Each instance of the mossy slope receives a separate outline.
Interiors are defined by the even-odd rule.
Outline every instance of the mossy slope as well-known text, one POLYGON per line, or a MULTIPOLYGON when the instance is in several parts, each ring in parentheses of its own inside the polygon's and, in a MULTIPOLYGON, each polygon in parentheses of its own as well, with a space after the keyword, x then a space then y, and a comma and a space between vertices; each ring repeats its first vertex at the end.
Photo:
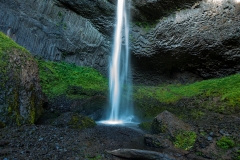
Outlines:
POLYGON ((89 97, 93 96, 97 94, 102 94, 106 92, 107 90, 107 80, 98 72, 96 70, 89 67, 80 67, 75 65, 62 62, 61 63, 39 60, 38 60, 40 71, 40 75, 41 83, 43 90, 43 91, 50 99, 61 95, 65 95, 69 98, 73 98, 72 99, 89 97))
MULTIPOLYGON (((226 77, 217 79, 205 80, 203 81, 185 85, 178 84, 172 85, 150 86, 135 86, 134 91, 135 89, 134 96, 137 108, 141 112, 145 112, 145 117, 153 117, 162 111, 169 108, 167 106, 173 106, 180 102, 181 100, 186 99, 194 99, 196 102, 201 99, 209 99, 209 101, 202 104, 203 108, 223 113, 226 112, 234 113, 240 111, 240 74, 237 74, 226 77), (216 109, 211 106, 215 100, 216 98, 219 103, 216 109)), ((172 110, 176 110, 178 112, 176 107, 172 110)), ((200 104, 203 101, 199 101, 200 104)))

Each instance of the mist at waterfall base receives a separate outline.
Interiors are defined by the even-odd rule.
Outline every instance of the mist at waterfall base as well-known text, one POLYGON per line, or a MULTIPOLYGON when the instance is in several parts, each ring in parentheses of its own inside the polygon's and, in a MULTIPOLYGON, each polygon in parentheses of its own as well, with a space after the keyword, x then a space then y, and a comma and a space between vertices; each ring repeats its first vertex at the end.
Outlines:
POLYGON ((127 3, 125 3, 125 0, 118 0, 117 13, 117 19, 114 37, 114 42, 113 49, 110 61, 109 78, 109 83, 110 99, 109 106, 110 104, 109 110, 107 113, 106 120, 99 121, 99 123, 115 125, 118 124, 125 124, 134 123, 135 118, 133 114, 133 104, 131 94, 132 96, 132 83, 130 70, 129 47, 129 35, 128 16, 127 3))

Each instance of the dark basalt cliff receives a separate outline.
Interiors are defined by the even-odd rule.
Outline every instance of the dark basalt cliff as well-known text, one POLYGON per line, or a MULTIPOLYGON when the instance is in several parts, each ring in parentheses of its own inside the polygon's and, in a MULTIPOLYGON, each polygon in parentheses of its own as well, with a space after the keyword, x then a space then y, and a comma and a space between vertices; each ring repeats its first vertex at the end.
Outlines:
POLYGON ((192 5, 196 2, 198 2, 198 0, 132 0, 132 5, 133 17, 135 21, 145 21, 151 22, 159 19, 160 17, 168 15, 172 12, 178 10, 186 8, 191 8, 192 5))
POLYGON ((84 0, 86 1, 78 0, 73 1, 63 0, 47 0, 49 1, 41 0, 34 1, 32 0, 0 0, 0 30, 6 33, 10 29, 10 35, 16 42, 25 47, 32 53, 45 59, 57 61, 64 61, 76 64, 82 66, 91 66, 106 74, 107 74, 108 56, 111 50, 111 46, 110 42, 113 28, 115 9, 114 5, 107 1, 94 1, 84 0))
POLYGON ((180 76, 178 75, 182 73, 182 78, 188 80, 195 77, 192 74, 196 75, 205 79, 209 78, 226 76, 227 75, 236 73, 240 71, 240 31, 239 27, 240 23, 240 16, 239 12, 240 5, 234 1, 209 1, 211 0, 197 3, 191 7, 193 8, 174 12, 170 16, 161 18, 157 24, 156 27, 147 32, 143 30, 141 31, 136 26, 133 29, 132 37, 133 41, 132 48, 135 71, 134 77, 137 79, 140 77, 151 77, 162 75, 164 76, 151 80, 157 82, 161 82, 161 79, 180 76))
MULTIPOLYGON (((190 82, 199 79, 205 79, 223 76, 236 73, 240 71, 239 47, 240 41, 239 18, 239 12, 240 4, 232 0, 214 1, 209 0, 197 2, 196 0, 176 0, 172 1, 164 0, 131 0, 132 23, 130 36, 131 44, 133 76, 135 83, 157 83, 174 81, 181 82, 190 82)), ((108 61, 111 51, 115 19, 116 7, 116 0, 47 0, 27 0, 0 0, 0 30, 6 33, 9 31, 10 36, 18 43, 27 48, 30 52, 47 60, 64 61, 82 66, 89 66, 95 68, 106 75, 108 72, 108 61)))

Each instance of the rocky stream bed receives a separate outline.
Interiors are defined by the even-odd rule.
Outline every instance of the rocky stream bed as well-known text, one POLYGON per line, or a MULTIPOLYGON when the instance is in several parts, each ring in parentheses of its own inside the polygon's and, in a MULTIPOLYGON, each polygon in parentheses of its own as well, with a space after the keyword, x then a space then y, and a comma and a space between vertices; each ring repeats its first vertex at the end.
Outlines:
MULTIPOLYGON (((32 125, 26 125, 19 127, 7 127, 0 130, 0 158, 4 160, 39 159, 51 159, 98 160, 104 159, 109 160, 119 160, 123 158, 116 157, 108 153, 108 151, 125 148, 130 149, 138 149, 158 152, 167 156, 159 159, 200 159, 234 159, 235 153, 239 147, 237 147, 227 150, 220 149, 216 147, 216 141, 222 136, 227 135, 225 136, 239 137, 239 130, 240 122, 238 116, 212 115, 208 117, 210 118, 202 119, 201 123, 196 124, 192 123, 191 125, 197 133, 197 139, 195 145, 191 150, 187 151, 175 148, 171 142, 163 139, 158 140, 161 143, 165 143, 166 147, 162 144, 160 148, 150 147, 145 144, 147 132, 140 130, 137 125, 133 126, 110 126, 98 124, 94 127, 81 130, 79 129, 71 129, 67 127, 58 127, 44 124, 32 125)), ((140 158, 128 158, 131 159, 142 159, 140 158)), ((128 154, 133 155, 130 153, 126 153, 128 154)))

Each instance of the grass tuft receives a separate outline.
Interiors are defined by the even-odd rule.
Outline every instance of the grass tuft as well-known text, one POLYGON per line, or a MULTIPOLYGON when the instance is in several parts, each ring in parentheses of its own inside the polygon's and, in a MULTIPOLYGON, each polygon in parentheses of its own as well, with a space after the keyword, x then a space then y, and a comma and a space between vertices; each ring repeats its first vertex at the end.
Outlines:
POLYGON ((195 132, 191 131, 182 131, 178 133, 175 137, 174 145, 178 148, 185 149, 183 150, 188 150, 192 148, 196 140, 197 136, 195 132))
POLYGON ((234 147, 235 144, 233 140, 229 137, 223 136, 224 137, 220 137, 222 138, 218 140, 216 144, 217 144, 217 146, 223 149, 228 149, 234 147))

